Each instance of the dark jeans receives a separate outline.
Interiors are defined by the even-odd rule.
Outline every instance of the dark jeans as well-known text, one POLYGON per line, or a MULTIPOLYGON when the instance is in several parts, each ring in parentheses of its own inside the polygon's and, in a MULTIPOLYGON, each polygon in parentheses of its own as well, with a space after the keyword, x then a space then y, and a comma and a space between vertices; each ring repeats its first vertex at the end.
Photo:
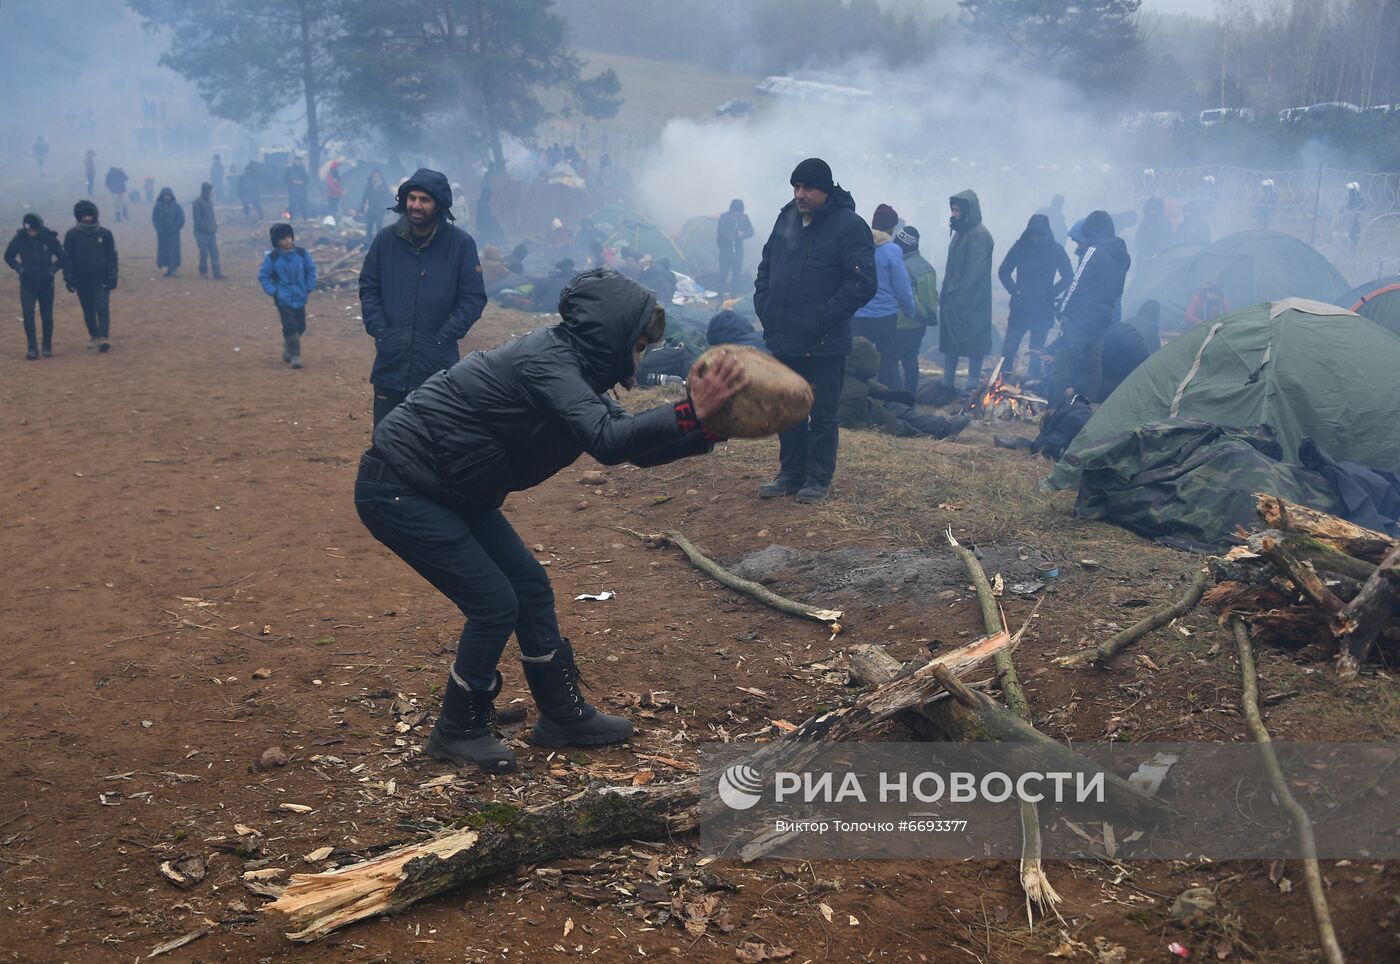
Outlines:
POLYGON ((109 302, 110 290, 105 283, 81 281, 75 285, 89 335, 93 338, 108 338, 110 325, 109 302))
MULTIPOLYGON (((902 389, 912 394, 916 391, 919 377, 918 357, 926 326, 920 326, 916 328, 897 329, 895 339, 895 357, 902 371, 903 376, 902 389)), ((888 384, 888 388, 900 388, 900 384, 888 384)))
POLYGON ((259 221, 263 220, 264 216, 262 207, 259 198, 241 198, 244 219, 247 219, 251 211, 255 211, 259 221))
POLYGON ((383 418, 403 401, 407 393, 394 391, 377 386, 372 386, 373 396, 373 425, 377 426, 383 418))
POLYGON ((740 290, 743 258, 742 249, 738 251, 730 251, 721 246, 718 250, 719 274, 718 287, 721 294, 734 294, 740 290))
POLYGON ((877 380, 887 387, 896 388, 899 378, 899 364, 896 345, 897 317, 893 315, 882 317, 854 317, 851 324, 852 336, 865 338, 872 342, 880 355, 880 363, 877 380))
POLYGON ((366 217, 366 237, 367 241, 372 242, 382 228, 385 218, 386 212, 381 208, 368 210, 366 217))
POLYGON ((199 255, 199 272, 203 277, 211 266, 214 276, 221 276, 221 272, 216 234, 203 234, 196 232, 194 236, 197 244, 199 255))
POLYGON ((294 220, 299 218, 303 220, 307 218, 307 193, 305 188, 290 188, 288 198, 288 207, 289 219, 294 220))
POLYGON ((1060 401, 1066 389, 1073 387, 1075 393, 1092 400, 1097 398, 1102 378, 1102 366, 1103 336, 1064 331, 1056 343, 1051 376, 1052 387, 1050 397, 1052 405, 1060 401))
MULTIPOLYGON (((1049 326, 1038 325, 1033 327, 1022 321, 1009 321, 1001 353, 1007 364, 1008 370, 1014 362, 1014 359, 1020 348, 1021 342, 1029 332, 1029 347, 1032 352, 1038 352, 1044 348, 1049 332, 1049 326)), ((1042 364, 1039 356, 1032 354, 1029 359, 1028 372, 1032 377, 1037 377, 1041 374, 1042 364)))
POLYGON ((546 572, 499 509, 459 512, 402 484, 382 462, 367 452, 363 457, 355 488, 356 510, 369 532, 455 604, 468 619, 460 635, 454 670, 471 688, 482 692, 493 688, 496 669, 507 641, 514 632, 523 657, 547 657, 563 642, 554 609, 554 595, 546 572))
MULTIPOLYGON (((975 390, 980 384, 983 356, 969 356, 968 374, 965 389, 969 391, 975 390)), ((943 384, 950 389, 956 388, 956 370, 958 358, 962 356, 944 354, 944 365, 943 384)))
POLYGON ((36 336, 35 314, 36 304, 42 320, 42 343, 44 348, 50 348, 52 343, 53 325, 54 286, 52 276, 46 278, 32 279, 21 276, 20 285, 20 297, 24 328, 29 349, 34 350, 38 347, 36 336))
MULTIPOLYGON (((282 327, 284 339, 288 339, 303 334, 306 328, 306 311, 305 306, 299 307, 290 307, 279 303, 277 307, 282 327)), ((375 417, 376 424, 379 418, 375 417)))
POLYGON ((825 356, 778 356, 778 360, 805 378, 812 387, 814 399, 810 417, 793 428, 780 434, 780 475, 799 484, 830 485, 835 471, 838 446, 838 408, 846 357, 842 355, 825 356))

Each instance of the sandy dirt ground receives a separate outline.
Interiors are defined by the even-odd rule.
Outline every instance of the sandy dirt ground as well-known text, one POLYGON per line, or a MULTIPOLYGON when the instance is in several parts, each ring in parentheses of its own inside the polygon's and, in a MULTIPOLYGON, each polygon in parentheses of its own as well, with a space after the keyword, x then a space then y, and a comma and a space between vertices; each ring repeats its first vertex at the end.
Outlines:
MULTIPOLYGON (((1177 596, 1198 560, 1071 517, 1071 499, 1036 492, 1045 462, 991 447, 988 427, 950 443, 845 434, 835 497, 819 508, 757 502, 754 491, 777 461, 773 442, 722 444, 713 456, 651 470, 610 468, 602 485, 580 485, 588 459, 508 503, 507 514, 551 568, 564 628, 577 647, 591 700, 637 719, 638 735, 627 747, 553 754, 519 743, 521 772, 501 779, 459 773, 420 754, 460 624, 456 612, 361 528, 351 502, 356 460, 368 441, 370 347, 352 290, 318 293, 310 308, 302 372, 283 366, 275 310, 253 279, 262 247, 253 228, 225 228, 225 282, 201 281, 190 262, 176 279, 157 277, 151 228, 140 213, 115 229, 123 261, 108 355, 88 351, 75 299, 60 290, 55 359, 25 362, 14 276, 0 277, 0 530, 5 550, 0 780, 0 951, 14 961, 133 961, 179 935, 207 932, 165 960, 457 961, 669 957, 732 961, 745 940, 792 949, 790 960, 1031 961, 1056 953, 1077 960, 1167 961, 1174 941, 1202 960, 1317 960, 1303 887, 1283 891, 1269 873, 1301 881, 1299 868, 1256 863, 1050 864, 1064 919, 1027 928, 1015 864, 971 861, 710 863, 697 884, 695 841, 622 842, 539 867, 527 866, 305 946, 291 943, 242 876, 250 867, 310 872, 428 832, 487 802, 548 802, 600 780, 679 778, 705 741, 773 735, 773 720, 799 721, 845 697, 844 648, 879 641, 904 660, 981 634, 976 600, 939 541, 944 524, 1012 567, 1021 555, 1063 562, 1017 657, 1040 727, 1064 738, 1245 740, 1232 649, 1209 613, 1195 613, 1103 672, 1071 674, 1050 661, 1177 596), (619 529, 681 529, 725 564, 778 544, 836 560, 796 568, 774 585, 791 596, 828 598, 849 613, 839 638, 712 584, 673 550, 651 549, 619 529), (838 569, 904 546, 932 560, 915 579, 895 585, 841 582, 838 569), (1172 898, 1192 885, 1214 888, 1222 910, 1203 931, 1168 921, 1172 898), (703 934, 688 932, 661 912, 675 896, 700 901, 708 887, 717 900, 703 934), (207 861, 204 880, 182 891, 161 876, 160 863, 191 856, 207 861), (239 856, 212 846, 213 842, 254 830, 262 853, 239 856), (578 592, 615 591, 606 603, 574 602, 578 592), (275 746, 289 762, 264 769, 258 760, 275 746)), ((1262 653, 1263 692, 1286 694, 1266 716, 1278 738, 1396 738, 1395 681, 1383 673, 1342 688, 1327 670, 1262 653)), ((1358 861, 1325 865, 1333 910, 1352 961, 1395 960, 1399 875, 1393 865, 1358 861)), ((539 324, 542 318, 490 309, 465 346, 486 347, 539 324)), ((530 700, 509 649, 502 706, 530 700)), ((1008 597, 1007 619, 1018 626, 1034 604, 1008 597)))

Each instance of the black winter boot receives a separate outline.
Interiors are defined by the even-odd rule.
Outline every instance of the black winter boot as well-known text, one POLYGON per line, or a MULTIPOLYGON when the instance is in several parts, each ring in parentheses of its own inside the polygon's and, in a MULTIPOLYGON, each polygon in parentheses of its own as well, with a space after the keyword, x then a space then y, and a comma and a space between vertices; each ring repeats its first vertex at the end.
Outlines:
POLYGON ((593 746, 619 743, 629 739, 633 732, 632 723, 625 718, 602 713, 583 699, 579 689, 579 673, 570 643, 567 639, 547 659, 522 659, 527 682, 540 712, 540 717, 533 729, 532 742, 542 747, 559 747, 569 745, 593 746))
POLYGON ((300 355, 300 340, 298 335, 291 335, 288 340, 288 349, 290 356, 288 359, 289 365, 292 369, 299 370, 303 367, 300 355))
POLYGON ((517 770, 516 754, 494 736, 490 727, 495 722, 494 699, 500 692, 502 681, 500 674, 496 674, 493 689, 484 693, 472 690, 453 671, 447 683, 448 692, 444 694, 444 705, 424 748, 428 755, 436 759, 462 766, 471 762, 487 773, 508 773, 517 770), (449 720, 449 708, 453 718, 449 720))

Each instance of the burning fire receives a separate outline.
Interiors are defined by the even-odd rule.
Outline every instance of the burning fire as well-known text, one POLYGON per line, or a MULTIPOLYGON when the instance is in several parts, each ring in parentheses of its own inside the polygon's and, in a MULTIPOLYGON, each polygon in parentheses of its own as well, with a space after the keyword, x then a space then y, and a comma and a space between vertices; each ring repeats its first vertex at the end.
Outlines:
POLYGON ((1048 404, 1046 400, 1022 391, 1020 385, 1007 382, 1002 378, 999 365, 980 395, 975 395, 965 411, 970 413, 981 412, 985 418, 998 417, 1009 419, 1026 419, 1034 417, 1048 404))

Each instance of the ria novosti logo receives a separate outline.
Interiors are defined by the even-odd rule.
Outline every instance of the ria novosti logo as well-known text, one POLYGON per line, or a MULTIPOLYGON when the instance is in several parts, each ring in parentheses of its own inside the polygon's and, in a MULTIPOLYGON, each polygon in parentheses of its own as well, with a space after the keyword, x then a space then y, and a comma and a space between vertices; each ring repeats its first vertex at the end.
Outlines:
POLYGON ((735 764, 724 770, 719 777, 717 787, 720 798, 729 807, 734 810, 747 810, 758 804, 762 798, 763 781, 757 770, 745 764, 735 764))

